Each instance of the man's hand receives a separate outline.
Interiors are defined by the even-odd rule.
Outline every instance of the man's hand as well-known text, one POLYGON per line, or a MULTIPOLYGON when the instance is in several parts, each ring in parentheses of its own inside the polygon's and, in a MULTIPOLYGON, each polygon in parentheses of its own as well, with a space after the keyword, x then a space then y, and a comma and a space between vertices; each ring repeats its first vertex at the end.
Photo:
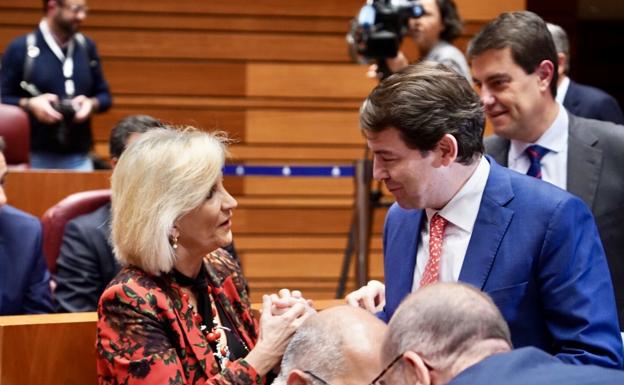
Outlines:
POLYGON ((76 112, 73 120, 77 123, 81 123, 87 120, 92 113, 95 112, 95 105, 94 100, 84 95, 78 95, 72 99, 72 104, 76 112))
POLYGON ((356 307, 360 307, 372 313, 376 313, 383 310, 385 303, 385 285, 379 281, 371 280, 364 286, 357 290, 352 292, 346 296, 346 300, 349 305, 356 307))
POLYGON ((47 93, 28 99, 25 106, 27 110, 33 114, 37 120, 45 124, 52 124, 60 122, 63 118, 62 114, 54 109, 52 105, 59 102, 58 96, 50 93, 47 93))

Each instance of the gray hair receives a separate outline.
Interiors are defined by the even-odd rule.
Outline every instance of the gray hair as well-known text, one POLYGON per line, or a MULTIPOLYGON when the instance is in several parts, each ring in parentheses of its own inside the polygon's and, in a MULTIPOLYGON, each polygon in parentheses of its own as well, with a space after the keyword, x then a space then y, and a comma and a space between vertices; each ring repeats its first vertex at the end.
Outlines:
MULTIPOLYGON (((344 344, 343 333, 339 333, 333 324, 329 322, 320 322, 317 315, 307 320, 297 331, 289 343, 283 357, 279 376, 273 384, 280 385, 285 385, 289 373, 295 369, 306 370, 310 371, 327 381, 344 375, 348 370, 348 364, 346 357, 341 348, 344 344)), ((321 385, 319 381, 313 380, 321 385)))
POLYGON ((511 341, 509 329, 499 310, 487 295, 468 285, 455 283, 438 283, 421 288, 406 298, 395 313, 389 324, 389 330, 383 345, 383 354, 388 357, 394 357, 407 351, 416 352, 426 358, 435 368, 443 371, 450 369, 458 357, 471 351, 471 347, 482 341, 492 339, 504 340, 511 346, 511 341))
POLYGON ((169 272, 173 267, 176 257, 169 240, 175 221, 201 204, 221 175, 226 153, 226 136, 222 133, 208 133, 199 131, 191 127, 180 129, 170 127, 162 129, 155 129, 145 133, 122 154, 112 176, 112 239, 115 255, 122 265, 135 265, 152 274, 158 275, 162 272, 169 272))
POLYGON ((566 65, 564 69, 564 73, 568 74, 570 66, 570 51, 569 40, 567 35, 565 31, 561 26, 551 23, 547 23, 547 27, 553 39, 557 53, 563 53, 566 57, 566 65))

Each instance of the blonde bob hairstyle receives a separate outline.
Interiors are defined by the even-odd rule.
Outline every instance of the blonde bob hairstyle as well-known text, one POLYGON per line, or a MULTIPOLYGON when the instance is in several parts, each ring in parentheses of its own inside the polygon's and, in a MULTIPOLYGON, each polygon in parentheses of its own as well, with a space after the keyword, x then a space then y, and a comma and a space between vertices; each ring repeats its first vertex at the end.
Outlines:
POLYGON ((170 237, 175 221, 204 202, 211 189, 221 175, 227 150, 226 146, 228 139, 224 133, 205 133, 191 127, 180 128, 167 127, 151 130, 143 134, 122 153, 112 175, 112 242, 116 257, 122 265, 134 265, 149 273, 157 275, 171 271, 176 258, 174 251, 170 243, 170 237))

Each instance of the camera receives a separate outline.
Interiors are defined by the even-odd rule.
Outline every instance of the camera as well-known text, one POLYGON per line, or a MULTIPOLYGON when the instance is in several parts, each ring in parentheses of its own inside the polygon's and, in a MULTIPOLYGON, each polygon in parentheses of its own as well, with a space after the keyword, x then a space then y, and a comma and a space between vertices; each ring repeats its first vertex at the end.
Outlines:
POLYGON ((63 120, 60 121, 57 128, 57 140, 59 145, 63 146, 67 146, 69 142, 69 127, 73 122, 76 111, 72 103, 72 99, 63 99, 59 102, 51 104, 54 109, 63 115, 63 120))
POLYGON ((52 106, 55 110, 62 114, 65 122, 71 122, 75 116, 76 112, 71 99, 63 99, 59 102, 53 103, 52 106))
POLYGON ((377 61, 379 72, 386 76, 390 74, 384 59, 397 56, 402 39, 408 33, 408 19, 413 18, 419 18, 425 14, 424 9, 418 0, 369 0, 360 10, 357 17, 352 20, 347 37, 350 55, 355 62, 367 63, 373 60, 377 61))

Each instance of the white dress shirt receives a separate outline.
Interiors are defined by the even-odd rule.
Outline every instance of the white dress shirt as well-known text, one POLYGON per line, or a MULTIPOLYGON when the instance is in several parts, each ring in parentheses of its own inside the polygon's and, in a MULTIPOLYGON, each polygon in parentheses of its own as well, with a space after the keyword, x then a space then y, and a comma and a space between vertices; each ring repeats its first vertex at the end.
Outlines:
POLYGON ((447 203, 445 207, 438 211, 431 209, 425 209, 427 219, 421 228, 416 257, 416 265, 414 273, 412 291, 417 290, 420 286, 420 281, 429 257, 429 222, 435 213, 441 216, 448 221, 444 234, 439 274, 439 282, 454 282, 458 281, 461 270, 478 212, 490 169, 490 163, 482 156, 476 169, 464 185, 452 199, 447 203))
POLYGON ((526 174, 530 166, 530 161, 524 150, 532 144, 537 144, 551 151, 546 153, 540 162, 542 173, 542 180, 549 182, 563 189, 567 188, 567 166, 568 138, 569 132, 568 128, 569 120, 568 114, 564 107, 559 104, 559 111, 556 118, 553 123, 535 143, 528 143, 512 139, 508 155, 508 167, 511 169, 521 173, 526 174))
POLYGON ((568 90, 570 83, 570 79, 566 76, 565 76, 561 83, 557 88, 557 95, 555 99, 558 103, 562 105, 568 90))

